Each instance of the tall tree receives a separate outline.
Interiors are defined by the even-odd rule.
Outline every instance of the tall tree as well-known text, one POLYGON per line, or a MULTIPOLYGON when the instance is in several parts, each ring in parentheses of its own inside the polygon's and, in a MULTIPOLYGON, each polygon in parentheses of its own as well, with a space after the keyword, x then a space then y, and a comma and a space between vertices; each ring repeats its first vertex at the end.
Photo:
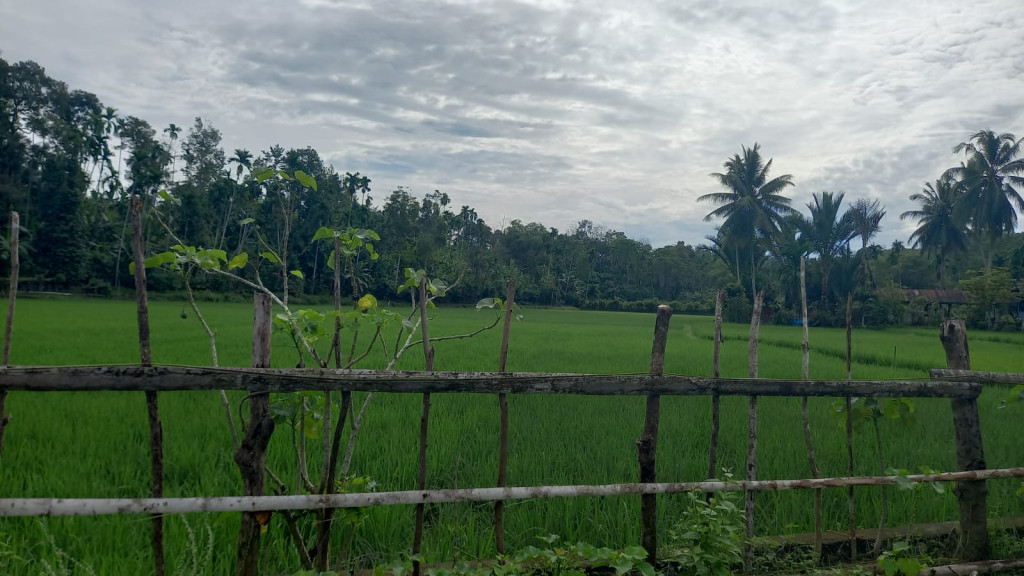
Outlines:
POLYGON ((966 211, 959 208, 960 204, 965 200, 964 189, 949 177, 945 176, 932 183, 926 183, 923 190, 910 196, 910 200, 920 203, 920 209, 902 212, 900 220, 912 219, 917 220, 918 226, 909 239, 913 247, 919 247, 937 259, 939 285, 945 285, 945 272, 950 258, 966 249, 968 241, 963 215, 966 211))
POLYGON ((819 194, 815 193, 812 202, 807 204, 810 214, 799 223, 802 238, 806 238, 814 253, 818 254, 818 261, 821 274, 821 285, 822 297, 827 303, 830 299, 829 290, 829 282, 832 266, 835 260, 849 250, 849 244, 856 234, 853 220, 849 213, 841 213, 844 193, 823 192, 819 194))
POLYGON ((737 154, 723 164, 726 172, 710 174, 728 191, 707 194, 699 197, 698 202, 708 202, 720 206, 705 216, 705 222, 720 218, 724 219, 719 232, 727 238, 725 243, 736 252, 735 257, 737 262, 745 258, 751 273, 751 295, 756 294, 756 280, 755 265, 758 260, 757 251, 765 252, 759 240, 772 237, 778 230, 780 219, 793 212, 789 199, 781 194, 785 187, 793 185, 792 176, 787 174, 768 180, 772 159, 765 162, 760 153, 760 145, 756 143, 750 148, 742 147, 742 154, 737 154))
POLYGON ((869 200, 862 198, 852 202, 848 211, 854 227, 855 233, 861 240, 861 250, 866 248, 870 239, 877 235, 881 228, 881 222, 886 214, 886 211, 878 199, 869 200))
POLYGON ((171 161, 170 174, 170 182, 173 186, 175 175, 175 162, 176 158, 174 146, 181 132, 181 128, 174 123, 170 123, 162 132, 167 135, 169 140, 168 149, 171 161))
POLYGON ((954 153, 964 153, 967 159, 958 167, 952 168, 945 173, 962 187, 965 198, 960 206, 969 219, 972 232, 984 246, 986 269, 991 267, 994 246, 997 240, 1005 234, 1013 234, 1017 220, 1017 210, 1024 211, 1024 201, 1019 190, 1024 190, 1024 158, 1020 158, 1022 140, 1009 133, 997 134, 991 130, 983 130, 976 133, 967 141, 961 143, 954 148, 954 153))

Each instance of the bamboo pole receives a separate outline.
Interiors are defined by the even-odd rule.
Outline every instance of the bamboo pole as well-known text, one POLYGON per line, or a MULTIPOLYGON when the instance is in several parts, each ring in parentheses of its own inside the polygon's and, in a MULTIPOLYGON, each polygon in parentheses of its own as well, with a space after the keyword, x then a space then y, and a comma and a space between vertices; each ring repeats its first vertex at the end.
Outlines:
MULTIPOLYGON (((500 416, 499 431, 499 453, 497 487, 504 487, 507 483, 507 472, 509 441, 509 419, 506 393, 498 393, 498 399, 500 416)), ((515 299, 516 285, 513 281, 507 286, 501 344, 499 359, 499 372, 506 372, 511 323, 515 299)), ((496 549, 499 555, 503 555, 505 551, 504 526, 504 501, 496 501, 494 507, 495 537, 496 549)))
MULTIPOLYGON (((758 396, 752 394, 749 398, 748 419, 748 438, 746 476, 747 482, 756 480, 757 458, 757 424, 758 396)), ((763 289, 755 295, 751 320, 749 340, 749 359, 748 374, 749 378, 754 379, 758 377, 758 344, 760 319, 764 295, 763 289)), ((752 569, 753 556, 750 542, 754 536, 755 521, 754 517, 755 507, 755 500, 753 491, 747 491, 745 495, 745 503, 744 508, 746 541, 744 545, 744 573, 750 573, 752 569)))
MULTIPOLYGON (((644 423, 640 440, 637 442, 640 482, 649 483, 656 483, 656 459, 660 417, 660 394, 650 394, 647 398, 644 423)), ((659 305, 657 311, 649 372, 652 376, 660 376, 664 371, 665 355, 669 326, 673 310, 669 305, 659 305)), ((656 562, 657 550, 657 503, 656 494, 642 496, 641 507, 641 543, 647 553, 647 558, 652 564, 656 562)))
MULTIPOLYGON (((10 245, 10 264, 9 287, 7 313, 2 353, 2 363, 4 367, 8 366, 14 319, 20 268, 19 242, 20 230, 20 221, 18 212, 12 211, 10 215, 11 222, 10 245)), ((10 417, 6 412, 6 406, 7 390, 0 390, 0 457, 3 453, 5 429, 10 421, 10 417)))
POLYGON ((529 373, 441 372, 372 371, 368 370, 218 368, 174 366, 109 365, 105 366, 24 366, 0 367, 0 390, 51 392, 234 390, 257 392, 286 392, 349 389, 360 392, 415 393, 483 393, 606 395, 664 395, 695 396, 715 394, 736 396, 833 397, 855 396, 977 398, 983 389, 983 384, 952 381, 888 380, 878 381, 749 379, 703 378, 677 375, 529 373))
MULTIPOLYGON (((260 497, 264 490, 264 472, 266 460, 266 450, 274 430, 274 422, 270 414, 269 393, 251 393, 250 398, 250 420, 244 438, 234 454, 234 459, 240 470, 245 494, 250 497, 260 497)), ((247 512, 243 514, 240 527, 237 557, 237 573, 241 576, 257 576, 259 571, 261 527, 270 519, 247 512)), ((269 367, 271 356, 272 300, 268 295, 254 292, 254 310, 252 364, 255 368, 269 367)))
MULTIPOLYGON (((987 508, 987 488, 984 481, 961 482, 955 489, 959 502, 960 540, 957 553, 964 559, 973 561, 986 559, 989 554, 989 541, 986 522, 987 508)), ((980 424, 980 414, 976 399, 953 399, 952 406, 955 433, 958 470, 966 471, 986 468, 980 424)), ((971 370, 970 359, 966 329, 962 320, 948 320, 941 324, 940 339, 946 355, 948 368, 954 370, 971 370)))
MULTIPOLYGON (((848 396, 845 399, 846 421, 845 425, 848 463, 848 476, 854 476, 853 432, 852 397, 848 396)), ((849 538, 851 550, 851 560, 856 561, 858 557, 856 527, 856 513, 854 499, 854 488, 851 484, 847 491, 847 498, 849 522, 849 538)), ((846 371, 847 381, 851 380, 852 372, 852 295, 848 293, 846 311, 846 371)))
MULTIPOLYGON (((801 343, 802 355, 802 380, 809 380, 809 343, 808 314, 805 267, 805 259, 801 255, 800 264, 800 286, 803 334, 801 343)), ((802 396, 801 401, 801 416, 805 446, 813 478, 821 478, 821 473, 816 458, 812 437, 807 396, 802 396)), ((822 490, 816 490, 814 494, 814 519, 815 523, 814 540, 814 548, 816 556, 820 560, 822 551, 823 533, 822 504, 822 490)))
MULTIPOLYGON (((141 219, 142 201, 138 195, 132 195, 130 207, 133 230, 133 242, 137 307, 137 315, 141 363, 144 368, 152 365, 148 311, 143 232, 141 219)), ((152 492, 154 498, 161 498, 163 494, 163 460, 162 427, 160 420, 157 391, 146 391, 146 402, 150 436, 150 444, 152 492)), ((163 522, 161 516, 154 514, 151 519, 151 546, 153 553, 155 576, 164 576, 166 569, 163 539, 163 522)))
MULTIPOLYGON (((717 459, 720 424, 720 397, 717 393, 711 396, 711 429, 709 447, 709 457, 707 478, 711 479, 717 477, 717 459)), ((722 341, 722 318, 724 299, 726 294, 726 290, 719 290, 716 297, 715 311, 712 368, 713 378, 720 378, 720 352, 722 341)))
POLYGON ((308 494, 273 496, 249 496, 170 498, 79 499, 61 498, 0 498, 0 517, 29 516, 89 516, 127 514, 170 514, 224 512, 246 512, 320 509, 325 508, 356 508, 376 506, 479 501, 547 499, 556 498, 680 493, 690 491, 714 492, 771 491, 886 485, 893 485, 906 481, 918 483, 985 480, 1004 478, 1024 478, 1024 467, 1015 468, 894 476, 845 477, 814 479, 747 481, 713 481, 670 483, 635 483, 600 485, 485 488, 334 494, 308 494))

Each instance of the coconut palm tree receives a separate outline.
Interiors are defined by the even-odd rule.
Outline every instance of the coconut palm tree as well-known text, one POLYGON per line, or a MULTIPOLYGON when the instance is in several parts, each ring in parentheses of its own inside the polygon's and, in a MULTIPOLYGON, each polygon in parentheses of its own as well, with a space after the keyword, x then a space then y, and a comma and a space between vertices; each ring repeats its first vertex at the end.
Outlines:
POLYGON ((957 145, 953 153, 965 153, 966 159, 959 167, 951 168, 945 175, 954 180, 962 187, 965 198, 960 206, 969 222, 973 233, 985 246, 986 269, 990 268, 994 243, 1005 234, 1013 233, 1017 220, 1017 210, 1024 212, 1024 201, 1019 190, 1024 190, 1024 158, 1020 158, 1022 141, 1010 133, 997 134, 991 130, 983 130, 972 135, 970 139, 957 145))
POLYGON ((913 219, 917 220, 918 226, 909 239, 913 247, 919 247, 925 252, 935 256, 938 262, 938 277, 940 285, 944 284, 946 267, 951 256, 966 249, 968 242, 967 231, 963 217, 965 210, 960 209, 960 203, 965 200, 964 189, 948 177, 942 177, 933 183, 926 183, 922 191, 910 195, 910 200, 920 203, 920 209, 905 211, 900 216, 900 220, 913 219))
POLYGON ((878 199, 869 200, 861 198, 851 203, 848 213, 853 223, 855 235, 861 239, 862 245, 858 252, 859 260, 859 267, 863 268, 862 275, 869 286, 874 287, 874 280, 870 265, 871 260, 878 255, 880 249, 876 247, 873 251, 867 250, 869 240, 881 230, 880 222, 887 213, 878 199))
POLYGON ((853 223, 856 236, 860 238, 862 242, 861 250, 865 249, 871 238, 878 234, 881 229, 880 223, 886 214, 886 211, 878 199, 871 200, 863 199, 859 199, 851 203, 848 212, 853 223))
POLYGON ((758 250, 764 251, 762 240, 770 238, 778 231, 780 219, 793 212, 789 199, 781 195, 784 188, 793 185, 792 176, 787 174, 768 180, 772 159, 765 162, 760 154, 759 146, 756 142, 751 148, 742 147, 742 154, 737 154, 723 164, 725 172, 710 175, 728 190, 699 196, 698 202, 708 202, 720 206, 704 217, 706 222, 720 217, 724 219, 718 233, 727 239, 724 243, 733 249, 736 263, 742 258, 746 259, 751 273, 751 295, 756 293, 755 268, 758 250))
POLYGON ((236 173, 236 178, 240 184, 243 169, 251 170, 253 157, 252 153, 246 149, 235 149, 234 155, 228 159, 228 164, 233 163, 237 164, 236 173))
POLYGON ((822 297, 827 303, 829 300, 829 281, 832 265, 836 259, 849 250, 849 244, 856 234, 853 219, 848 212, 841 214, 841 208, 845 193, 820 192, 813 195, 813 202, 807 204, 811 216, 802 219, 798 225, 802 237, 807 239, 812 251, 818 255, 818 261, 821 274, 821 285, 822 297))
POLYGON ((182 128, 173 123, 172 123, 167 126, 169 127, 164 128, 163 133, 168 135, 169 141, 168 149, 171 157, 171 169, 170 176, 172 185, 174 182, 175 162, 174 145, 182 128))

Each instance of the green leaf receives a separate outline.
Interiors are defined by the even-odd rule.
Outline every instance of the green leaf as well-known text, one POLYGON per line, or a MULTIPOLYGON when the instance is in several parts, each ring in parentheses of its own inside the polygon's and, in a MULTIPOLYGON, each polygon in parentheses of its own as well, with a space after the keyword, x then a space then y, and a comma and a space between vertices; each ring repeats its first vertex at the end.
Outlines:
POLYGON ((167 201, 177 205, 181 205, 181 201, 171 195, 168 191, 164 190, 159 190, 157 194, 163 199, 167 201))
POLYGON ((369 309, 376 308, 378 304, 377 299, 371 294, 365 294, 357 301, 357 306, 362 309, 369 309))
POLYGON ((316 232, 311 241, 317 241, 317 240, 334 238, 336 234, 334 230, 328 227, 320 227, 316 232))
POLYGON ((227 267, 228 271, 232 270, 236 268, 240 268, 244 267, 247 263, 248 259, 248 252, 241 252, 234 257, 230 260, 227 267))
POLYGON ((302 271, 298 269, 290 270, 290 274, 297 277, 301 279, 304 279, 304 275, 302 271))
POLYGON ((244 226, 252 223, 256 220, 253 218, 245 218, 238 223, 242 226, 244 226))
POLYGON ((653 566, 649 563, 645 561, 646 562, 640 562, 637 566, 638 570, 641 572, 642 576, 655 576, 656 572, 653 566))
POLYGON ((296 170, 294 174, 295 179, 299 181, 303 186, 313 189, 314 191, 318 191, 316 179, 301 170, 296 170))
POLYGON ((272 251, 265 251, 260 253, 261 256, 272 263, 279 263, 280 261, 279 257, 272 251))
POLYGON ((276 174, 285 180, 291 180, 293 179, 291 175, 290 175, 286 172, 282 170, 278 170, 276 174))
POLYGON ((492 309, 496 307, 496 306, 500 306, 502 302, 500 298, 495 298, 485 298, 480 300, 476 305, 476 309, 480 309, 487 308, 492 309))
POLYGON ((262 182, 275 176, 276 172, 273 168, 269 167, 265 167, 256 171, 254 175, 258 183, 262 183, 262 182))

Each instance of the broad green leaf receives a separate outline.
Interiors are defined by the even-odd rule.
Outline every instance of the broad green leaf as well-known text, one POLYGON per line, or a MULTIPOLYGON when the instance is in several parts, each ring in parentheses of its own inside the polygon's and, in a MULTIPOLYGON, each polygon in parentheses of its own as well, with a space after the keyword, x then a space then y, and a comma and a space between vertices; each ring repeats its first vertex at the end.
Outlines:
POLYGON ((276 174, 285 180, 291 180, 293 179, 291 175, 290 175, 286 172, 282 170, 278 170, 276 174))
POLYGON ((407 330, 413 330, 415 327, 415 323, 412 321, 407 319, 403 319, 402 322, 403 327, 407 330))
POLYGON ((290 274, 297 277, 301 279, 304 279, 304 275, 302 271, 298 269, 290 270, 290 274))
POLYGON ((256 171, 254 175, 258 183, 261 183, 268 179, 272 178, 276 173, 274 169, 270 167, 265 167, 256 171))
POLYGON ((241 252, 234 257, 230 260, 227 267, 228 271, 232 270, 236 268, 240 268, 244 267, 247 263, 248 259, 248 252, 241 252))
POLYGON ((255 218, 245 218, 238 223, 242 226, 255 222, 255 218))
POLYGON ((333 250, 332 249, 327 260, 327 265, 329 269, 334 270, 335 268, 335 251, 333 250))
POLYGON ((294 174, 295 179, 299 181, 303 186, 313 189, 314 191, 318 191, 316 179, 301 170, 296 170, 294 174))
POLYGON ((365 294, 357 301, 357 306, 362 309, 369 309, 376 308, 378 304, 377 299, 371 294, 365 294))
POLYGON ((654 568, 650 563, 646 562, 640 562, 637 566, 638 570, 641 572, 642 576, 655 576, 656 572, 654 568))
POLYGON ((164 190, 159 190, 158 194, 161 198, 167 201, 177 205, 181 205, 181 201, 171 195, 168 191, 164 190))
POLYGON ((261 256, 272 263, 279 263, 280 261, 279 257, 272 251, 265 251, 260 253, 261 256))
POLYGON ((317 240, 333 238, 335 235, 335 231, 328 227, 320 227, 316 232, 311 241, 317 241, 317 240))

